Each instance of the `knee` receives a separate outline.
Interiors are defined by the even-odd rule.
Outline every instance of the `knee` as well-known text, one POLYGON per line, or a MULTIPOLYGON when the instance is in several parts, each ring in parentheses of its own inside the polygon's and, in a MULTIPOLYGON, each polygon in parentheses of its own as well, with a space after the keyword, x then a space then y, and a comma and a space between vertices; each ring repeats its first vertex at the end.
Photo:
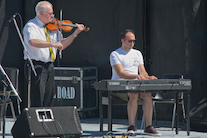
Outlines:
POLYGON ((137 101, 138 99, 138 93, 128 93, 129 101, 137 101))
POLYGON ((147 100, 152 99, 152 97, 151 93, 143 93, 139 95, 141 96, 140 97, 142 100, 147 99, 147 100))

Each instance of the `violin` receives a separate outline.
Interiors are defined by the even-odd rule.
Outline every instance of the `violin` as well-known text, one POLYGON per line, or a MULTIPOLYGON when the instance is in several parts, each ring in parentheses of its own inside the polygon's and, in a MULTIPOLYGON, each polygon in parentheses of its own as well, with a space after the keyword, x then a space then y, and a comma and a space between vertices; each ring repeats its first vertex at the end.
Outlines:
MULTIPOLYGON (((69 32, 74 28, 72 27, 77 27, 77 25, 73 24, 70 20, 66 20, 60 21, 55 18, 50 22, 46 25, 46 26, 49 31, 56 31, 58 28, 58 30, 63 29, 61 30, 65 32, 69 32)), ((91 29, 88 27, 84 27, 85 32, 86 31, 88 31, 91 29)))

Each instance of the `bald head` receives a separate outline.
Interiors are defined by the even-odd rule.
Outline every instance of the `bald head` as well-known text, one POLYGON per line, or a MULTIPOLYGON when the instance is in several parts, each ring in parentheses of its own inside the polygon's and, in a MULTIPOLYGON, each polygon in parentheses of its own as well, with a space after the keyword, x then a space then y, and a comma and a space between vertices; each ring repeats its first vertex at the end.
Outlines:
POLYGON ((50 2, 46 1, 41 1, 36 5, 35 9, 36 13, 36 15, 39 15, 41 11, 46 12, 47 7, 53 7, 53 6, 50 2))

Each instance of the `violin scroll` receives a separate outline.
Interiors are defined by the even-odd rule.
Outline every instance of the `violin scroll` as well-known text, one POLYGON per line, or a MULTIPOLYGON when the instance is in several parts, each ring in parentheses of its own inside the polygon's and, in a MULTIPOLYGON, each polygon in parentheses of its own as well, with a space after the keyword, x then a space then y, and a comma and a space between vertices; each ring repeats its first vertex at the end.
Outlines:
POLYGON ((86 32, 90 30, 90 28, 89 27, 85 27, 84 29, 86 32))

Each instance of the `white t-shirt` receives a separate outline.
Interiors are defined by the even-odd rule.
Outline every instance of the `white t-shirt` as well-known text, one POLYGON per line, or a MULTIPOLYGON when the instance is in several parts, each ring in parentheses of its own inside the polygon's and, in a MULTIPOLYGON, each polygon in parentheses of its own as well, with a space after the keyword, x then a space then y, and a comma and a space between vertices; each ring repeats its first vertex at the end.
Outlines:
MULTIPOLYGON (((47 62, 52 62, 51 58, 50 57, 49 47, 43 48, 37 48, 30 45, 29 45, 28 41, 32 39, 39 39, 47 42, 44 30, 43 23, 39 20, 37 16, 36 17, 30 20, 25 26, 23 30, 24 38, 25 47, 28 52, 28 56, 29 55, 31 59, 38 61, 47 62)), ((58 41, 63 39, 63 38, 62 34, 58 31, 51 31, 53 32, 48 31, 50 37, 50 41, 54 43, 55 42, 60 42, 58 41)), ((53 49, 56 58, 57 49, 55 48, 54 48, 53 49)), ((24 59, 26 59, 28 58, 26 54, 24 49, 24 59)))
MULTIPOLYGON (((111 51, 110 58, 110 62, 111 66, 118 64, 121 64, 123 68, 124 72, 126 72, 130 74, 133 74, 138 75, 138 66, 142 64, 144 64, 143 59, 143 57, 140 51, 133 49, 132 49, 128 52, 125 51, 121 49, 121 47, 116 50, 112 52, 111 51)), ((124 78, 120 78, 117 74, 113 67, 112 68, 112 78, 110 79, 115 80, 123 79, 124 78)))

